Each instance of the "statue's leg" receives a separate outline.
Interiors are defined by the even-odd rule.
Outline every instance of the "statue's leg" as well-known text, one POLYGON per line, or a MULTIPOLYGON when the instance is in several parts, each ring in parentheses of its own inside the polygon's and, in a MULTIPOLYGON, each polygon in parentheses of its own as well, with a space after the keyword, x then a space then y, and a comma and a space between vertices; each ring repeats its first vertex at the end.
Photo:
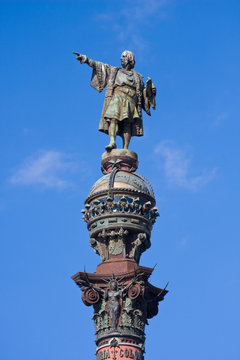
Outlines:
POLYGON ((128 149, 129 143, 130 143, 131 135, 131 124, 127 118, 125 121, 124 119, 123 137, 122 135, 123 141, 123 147, 124 149, 128 149))
POLYGON ((116 330, 117 328, 119 317, 119 304, 117 299, 116 302, 116 303, 112 305, 111 306, 109 313, 109 315, 111 319, 111 326, 113 330, 116 330))
POLYGON ((116 148, 116 137, 118 130, 118 121, 115 119, 110 119, 110 123, 108 133, 109 134, 110 142, 105 148, 107 151, 111 151, 112 149, 116 148))

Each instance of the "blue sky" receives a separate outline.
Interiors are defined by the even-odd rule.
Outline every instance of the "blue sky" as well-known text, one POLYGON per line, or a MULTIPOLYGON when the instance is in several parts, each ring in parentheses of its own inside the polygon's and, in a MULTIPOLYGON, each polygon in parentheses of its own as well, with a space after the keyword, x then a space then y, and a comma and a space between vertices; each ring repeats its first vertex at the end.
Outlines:
POLYGON ((144 116, 144 138, 133 138, 129 148, 138 153, 140 162, 138 171, 152 183, 161 215, 152 233, 152 247, 142 256, 141 264, 147 266, 158 264, 151 279, 154 285, 163 286, 169 281, 169 293, 164 302, 160 304, 158 316, 151 320, 147 328, 146 359, 154 358, 194 360, 239 360, 239 305, 240 301, 239 260, 239 165, 240 3, 236 0, 151 0, 95 1, 59 0, 5 1, 0 2, 1 70, 1 172, 0 176, 1 250, 0 254, 1 274, 1 341, 0 358, 4 360, 94 359, 94 328, 91 320, 92 310, 82 305, 80 292, 69 277, 86 267, 87 271, 93 272, 100 260, 88 245, 88 234, 80 212, 91 185, 101 176, 100 159, 108 138, 97 131, 104 95, 89 87, 91 72, 89 68, 76 62, 71 52, 78 51, 94 59, 118 66, 121 52, 126 49, 133 51, 136 57, 136 70, 146 77, 150 75, 157 89, 157 109, 150 117, 144 116))

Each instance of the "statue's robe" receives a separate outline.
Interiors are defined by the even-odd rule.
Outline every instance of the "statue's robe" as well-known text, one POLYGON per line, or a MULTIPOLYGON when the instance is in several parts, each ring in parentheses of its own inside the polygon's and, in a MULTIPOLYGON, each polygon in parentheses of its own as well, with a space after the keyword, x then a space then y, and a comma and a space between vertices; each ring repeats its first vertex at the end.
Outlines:
POLYGON ((143 136, 142 111, 143 108, 150 116, 149 103, 143 81, 143 76, 133 70, 129 71, 129 72, 122 68, 110 66, 110 65, 95 61, 89 59, 89 64, 93 69, 91 84, 93 88, 100 92, 106 87, 105 99, 99 126, 99 130, 108 134, 109 125, 110 125, 109 119, 114 118, 119 121, 119 126, 118 135, 122 135, 123 128, 121 125, 123 120, 129 119, 128 120, 131 126, 131 136, 143 136))

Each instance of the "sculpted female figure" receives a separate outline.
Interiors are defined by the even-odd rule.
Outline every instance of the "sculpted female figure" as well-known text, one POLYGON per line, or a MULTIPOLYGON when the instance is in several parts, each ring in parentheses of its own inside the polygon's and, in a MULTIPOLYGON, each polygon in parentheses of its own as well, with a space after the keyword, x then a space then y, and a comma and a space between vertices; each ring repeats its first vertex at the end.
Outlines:
POLYGON ((111 320, 111 327, 113 330, 117 330, 118 322, 120 314, 120 299, 124 297, 126 293, 127 290, 132 286, 134 282, 137 277, 135 277, 133 281, 120 290, 118 287, 118 281, 114 278, 111 279, 109 283, 109 288, 105 290, 102 289, 94 286, 90 285, 92 289, 102 294, 104 298, 104 300, 108 301, 108 314, 111 320))
POLYGON ((112 280, 109 285, 109 290, 104 293, 105 300, 109 300, 108 305, 108 310, 111 321, 111 326, 113 330, 117 330, 118 321, 120 313, 120 305, 119 301, 123 296, 123 292, 122 290, 118 290, 118 284, 116 280, 112 280))
POLYGON ((81 64, 85 63, 93 68, 91 86, 100 92, 106 87, 106 93, 101 118, 99 126, 99 130, 108 134, 111 142, 106 146, 106 150, 110 151, 116 147, 116 135, 122 136, 123 142, 123 148, 128 149, 129 143, 132 136, 143 136, 142 113, 143 108, 149 116, 151 106, 155 110, 155 102, 156 90, 150 78, 148 78, 145 86, 143 82, 143 76, 134 70, 135 62, 134 54, 130 51, 125 50, 121 56, 121 63, 122 67, 115 67, 96 61, 90 59, 85 55, 74 52, 77 55, 76 58, 81 64))

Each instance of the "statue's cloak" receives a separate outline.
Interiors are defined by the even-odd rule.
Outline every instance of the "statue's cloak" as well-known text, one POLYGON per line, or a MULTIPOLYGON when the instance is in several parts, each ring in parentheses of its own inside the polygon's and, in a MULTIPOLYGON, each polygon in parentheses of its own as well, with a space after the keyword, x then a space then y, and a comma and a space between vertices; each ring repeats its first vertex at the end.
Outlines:
MULTIPOLYGON (((91 82, 91 86, 95 89, 100 92, 106 87, 106 91, 105 96, 101 117, 99 125, 99 130, 108 134, 109 125, 109 121, 106 120, 105 115, 106 111, 113 96, 115 85, 115 81, 117 73, 120 68, 111 66, 94 60, 93 72, 91 82)), ((142 75, 137 73, 138 72, 133 71, 134 80, 136 87, 136 91, 137 101, 136 105, 138 114, 139 116, 134 118, 132 121, 132 131, 131 136, 142 136, 143 134, 142 112, 142 108, 144 108, 144 98, 143 93, 144 85, 142 79, 142 75)), ((122 135, 122 129, 123 128, 119 127, 118 135, 122 135)))

